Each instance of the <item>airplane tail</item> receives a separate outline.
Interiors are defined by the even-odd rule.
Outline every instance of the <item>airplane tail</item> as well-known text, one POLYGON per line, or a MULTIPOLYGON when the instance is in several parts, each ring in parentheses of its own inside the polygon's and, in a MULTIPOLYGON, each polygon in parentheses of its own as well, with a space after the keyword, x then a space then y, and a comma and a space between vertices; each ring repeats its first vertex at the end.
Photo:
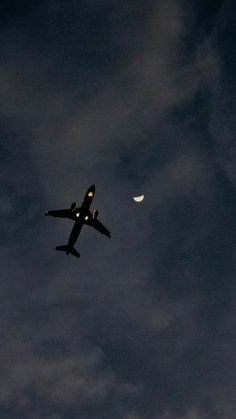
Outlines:
POLYGON ((80 255, 78 251, 73 247, 69 247, 68 245, 61 245, 63 246, 58 246, 54 249, 57 250, 66 252, 67 256, 70 253, 75 256, 78 257, 80 257, 80 255))

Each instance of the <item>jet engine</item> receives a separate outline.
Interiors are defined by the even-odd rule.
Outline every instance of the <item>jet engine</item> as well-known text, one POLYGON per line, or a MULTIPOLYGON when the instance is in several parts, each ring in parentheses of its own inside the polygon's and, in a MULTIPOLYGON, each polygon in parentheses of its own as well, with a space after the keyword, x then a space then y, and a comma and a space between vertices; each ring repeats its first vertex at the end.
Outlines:
POLYGON ((93 211, 93 219, 96 219, 99 213, 97 209, 93 211))
POLYGON ((76 202, 72 202, 71 207, 72 212, 74 210, 76 206, 76 202))

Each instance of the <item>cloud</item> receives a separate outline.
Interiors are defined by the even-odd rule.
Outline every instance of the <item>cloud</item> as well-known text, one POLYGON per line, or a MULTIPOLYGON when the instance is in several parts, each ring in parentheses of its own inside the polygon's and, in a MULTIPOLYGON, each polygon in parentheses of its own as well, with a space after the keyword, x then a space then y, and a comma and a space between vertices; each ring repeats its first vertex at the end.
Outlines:
POLYGON ((235 360, 233 349, 234 311, 233 307, 235 264, 232 254, 234 243, 233 206, 230 202, 227 179, 234 184, 233 116, 230 107, 232 96, 225 88, 223 60, 215 29, 191 49, 190 11, 185 3, 166 1, 151 5, 142 15, 141 6, 128 2, 129 11, 121 10, 114 1, 110 12, 106 2, 85 2, 75 11, 76 21, 85 16, 83 38, 77 24, 66 31, 61 22, 74 22, 71 10, 63 17, 64 6, 61 2, 32 10, 32 22, 10 24, 3 29, 4 58, 1 73, 2 132, 5 139, 4 160, 1 171, 4 185, 0 210, 3 218, 4 238, 1 254, 3 261, 1 282, 2 298, 2 344, 1 408, 4 415, 54 419, 62 417, 148 419, 188 419, 233 417, 234 366, 235 360), (81 258, 79 262, 56 254, 52 248, 66 241, 71 228, 70 221, 43 219, 44 210, 65 206, 83 199, 84 190, 95 181, 97 189, 94 205, 100 210, 99 216, 113 233, 110 241, 87 229, 80 237, 81 258), (143 205, 135 206, 131 198, 137 189, 146 196, 143 205), (116 65, 104 64, 105 56, 116 55, 116 65), (103 21, 106 43, 102 37, 101 11, 105 16, 103 21), (87 51, 81 51, 77 45, 86 45, 87 51), (49 20, 51 30, 44 27, 49 20), (95 30, 97 20, 101 31, 95 30), (113 55, 115 44, 120 46, 113 55))

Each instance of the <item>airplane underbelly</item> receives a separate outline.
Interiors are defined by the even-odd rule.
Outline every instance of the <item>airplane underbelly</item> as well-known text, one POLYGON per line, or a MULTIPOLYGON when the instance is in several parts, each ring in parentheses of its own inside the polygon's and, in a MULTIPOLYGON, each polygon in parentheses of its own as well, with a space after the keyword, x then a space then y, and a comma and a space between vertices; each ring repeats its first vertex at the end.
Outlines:
POLYGON ((81 230, 83 224, 83 220, 77 220, 75 223, 70 235, 69 241, 69 245, 73 246, 76 241, 77 240, 81 230))

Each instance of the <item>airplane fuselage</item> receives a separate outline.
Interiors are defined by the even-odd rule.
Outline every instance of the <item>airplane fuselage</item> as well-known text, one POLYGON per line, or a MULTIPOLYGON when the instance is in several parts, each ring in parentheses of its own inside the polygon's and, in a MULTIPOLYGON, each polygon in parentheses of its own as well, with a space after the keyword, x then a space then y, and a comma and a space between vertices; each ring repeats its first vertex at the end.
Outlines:
POLYGON ((75 219, 75 223, 71 232, 68 242, 68 247, 72 249, 74 245, 77 240, 81 230, 86 218, 88 215, 89 209, 93 199, 95 192, 95 187, 93 184, 88 190, 85 195, 83 202, 80 208, 79 209, 75 208, 73 219, 75 219))

